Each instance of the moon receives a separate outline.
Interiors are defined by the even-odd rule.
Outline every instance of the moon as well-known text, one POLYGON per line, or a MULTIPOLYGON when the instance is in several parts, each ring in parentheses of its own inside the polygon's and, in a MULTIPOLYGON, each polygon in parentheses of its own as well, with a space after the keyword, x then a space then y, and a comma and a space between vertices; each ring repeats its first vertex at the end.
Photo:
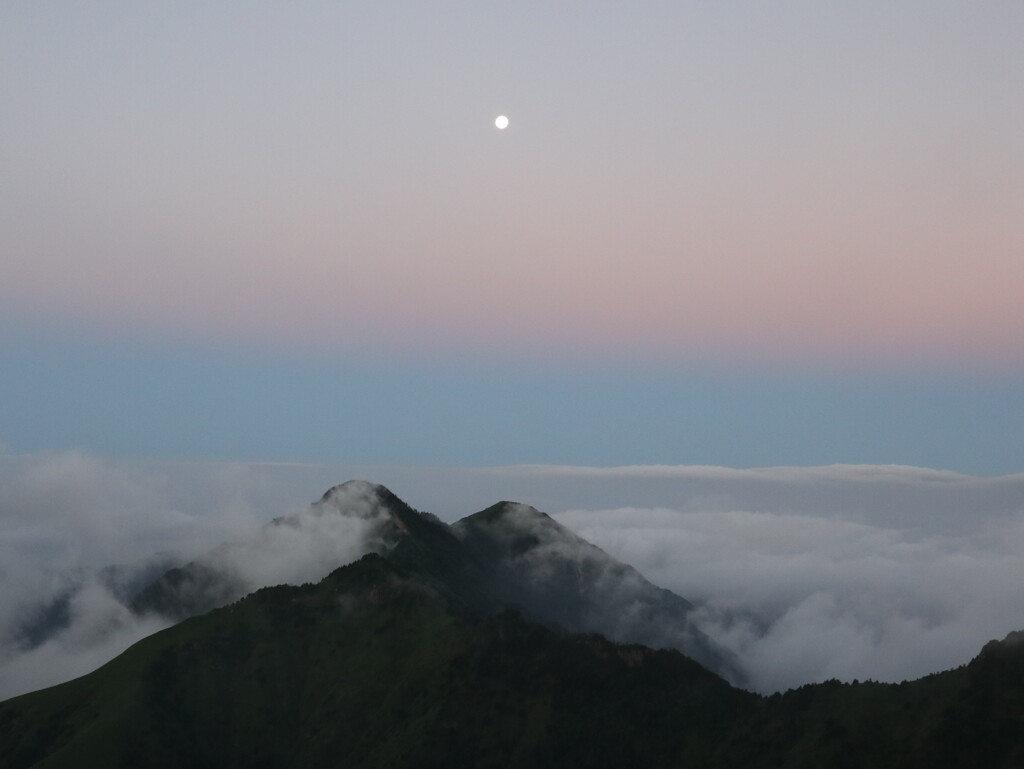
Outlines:
POLYGON ((495 126, 500 130, 503 130, 508 127, 509 123, 508 117, 504 115, 499 115, 494 122, 495 126))

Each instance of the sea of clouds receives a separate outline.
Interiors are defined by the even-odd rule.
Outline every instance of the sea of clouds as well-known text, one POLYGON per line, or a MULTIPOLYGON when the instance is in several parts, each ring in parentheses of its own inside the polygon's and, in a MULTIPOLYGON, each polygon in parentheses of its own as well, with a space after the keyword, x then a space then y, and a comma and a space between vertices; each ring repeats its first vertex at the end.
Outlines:
POLYGON ((226 559, 247 587, 314 580, 360 555, 367 521, 318 515, 310 505, 329 487, 354 477, 381 482, 413 506, 450 522, 504 499, 531 504, 660 584, 696 603, 703 630, 740 656, 753 687, 765 693, 830 678, 899 681, 964 664, 988 641, 1024 627, 1024 475, 982 478, 913 467, 843 466, 743 470, 713 467, 584 468, 539 466, 464 468, 113 461, 77 451, 28 455, 0 454, 0 700, 89 672, 144 636, 167 625, 161 618, 135 616, 124 607, 131 593, 170 564, 182 564, 229 542, 226 559), (55 632, 32 635, 59 614, 55 632), (267 527, 268 521, 290 515, 290 526, 267 527))

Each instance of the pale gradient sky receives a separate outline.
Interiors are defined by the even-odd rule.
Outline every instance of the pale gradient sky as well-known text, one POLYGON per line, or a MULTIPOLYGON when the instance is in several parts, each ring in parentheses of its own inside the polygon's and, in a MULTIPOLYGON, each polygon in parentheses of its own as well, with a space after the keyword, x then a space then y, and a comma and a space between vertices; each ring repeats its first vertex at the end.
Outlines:
POLYGON ((0 440, 15 452, 81 446, 107 454, 474 464, 507 462, 782 464, 889 461, 993 474, 1024 467, 1024 95, 1024 3, 935 1, 869 2, 612 2, 6 3, 0 14, 0 440), (492 119, 503 112, 512 125, 497 132, 492 119))

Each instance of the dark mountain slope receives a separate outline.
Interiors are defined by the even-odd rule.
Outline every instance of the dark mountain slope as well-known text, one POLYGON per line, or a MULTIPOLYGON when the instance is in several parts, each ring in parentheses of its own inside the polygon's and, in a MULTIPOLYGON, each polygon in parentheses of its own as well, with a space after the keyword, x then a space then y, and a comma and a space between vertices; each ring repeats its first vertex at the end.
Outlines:
POLYGON ((748 767, 902 767, 928 769, 939 767, 1024 767, 1024 633, 1017 632, 1001 642, 990 642, 969 665, 902 684, 859 683, 843 684, 836 681, 807 686, 768 698, 758 716, 743 725, 734 740, 736 765, 748 767))
POLYGON ((710 761, 734 720, 752 711, 758 698, 733 688, 679 653, 616 645, 598 637, 563 636, 508 612, 483 619, 460 610, 401 568, 373 554, 332 574, 317 586, 267 588, 233 605, 151 636, 90 676, 0 704, 0 765, 7 767, 224 767, 609 766, 670 766, 686 757, 710 761))
POLYGON ((620 642, 636 643, 655 648, 675 648, 738 685, 744 681, 737 661, 702 632, 688 617, 694 605, 676 594, 650 583, 634 568, 619 561, 531 506, 508 502, 502 502, 453 524, 452 530, 487 568, 492 591, 505 603, 521 607, 533 617, 553 620, 572 632, 596 632, 620 642))
POLYGON ((1003 769, 1022 766, 1024 746, 1024 633, 988 645, 968 666, 901 685, 825 683, 765 698, 735 689, 680 653, 612 643, 598 636, 562 635, 510 611, 485 616, 468 608, 458 583, 436 592, 437 575, 427 577, 370 554, 313 586, 266 588, 232 605, 150 636, 98 671, 71 682, 0 703, 0 766, 10 769, 33 767, 311 767, 566 767, 841 767, 981 767, 1003 769))

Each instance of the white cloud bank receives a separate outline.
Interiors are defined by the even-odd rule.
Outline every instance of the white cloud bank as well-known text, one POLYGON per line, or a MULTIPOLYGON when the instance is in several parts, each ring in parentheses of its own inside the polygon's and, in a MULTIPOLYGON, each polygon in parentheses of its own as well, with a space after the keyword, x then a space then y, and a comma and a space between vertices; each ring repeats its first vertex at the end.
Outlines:
MULTIPOLYGON (((371 518, 331 515, 306 501, 284 502, 298 484, 294 473, 278 476, 281 466, 149 464, 108 462, 77 452, 31 456, 0 455, 0 654, 0 699, 67 680, 92 670, 143 637, 171 624, 158 616, 136 616, 126 606, 133 596, 168 568, 195 560, 222 575, 215 588, 218 602, 232 599, 272 584, 313 582, 365 553, 365 535, 375 523, 371 518), (278 525, 266 525, 276 516, 278 525)), ((357 486, 336 502, 351 511, 368 504, 357 486)))
POLYGON ((223 542, 262 542, 276 558, 237 566, 256 582, 311 580, 357 554, 358 530, 320 531, 314 516, 268 540, 260 527, 275 516, 303 511, 330 486, 356 476, 383 483, 413 506, 450 521, 506 498, 540 508, 657 583, 699 604, 704 629, 741 656, 757 689, 771 691, 825 678, 903 680, 967 662, 986 641, 1024 627, 1024 476, 979 478, 919 468, 858 466, 742 470, 711 467, 572 468, 568 467, 428 468, 220 463, 205 464, 114 462, 74 451, 26 456, 0 453, 0 672, 0 698, 61 681, 92 669, 161 624, 129 615, 122 603, 132 579, 160 567, 153 554, 187 560, 223 542), (46 604, 73 583, 81 588, 65 606, 66 627, 41 645, 27 644, 24 634, 46 604), (113 578, 97 570, 111 564, 129 565, 113 578))
POLYGON ((740 655, 757 690, 773 691, 828 678, 900 681, 966 663, 987 641, 1024 626, 1024 592, 1019 588, 1024 569, 1024 513, 980 523, 974 533, 956 536, 923 534, 832 518, 750 511, 700 512, 626 508, 609 511, 572 511, 557 516, 560 521, 613 555, 634 565, 654 582, 700 602, 704 630, 740 655))

